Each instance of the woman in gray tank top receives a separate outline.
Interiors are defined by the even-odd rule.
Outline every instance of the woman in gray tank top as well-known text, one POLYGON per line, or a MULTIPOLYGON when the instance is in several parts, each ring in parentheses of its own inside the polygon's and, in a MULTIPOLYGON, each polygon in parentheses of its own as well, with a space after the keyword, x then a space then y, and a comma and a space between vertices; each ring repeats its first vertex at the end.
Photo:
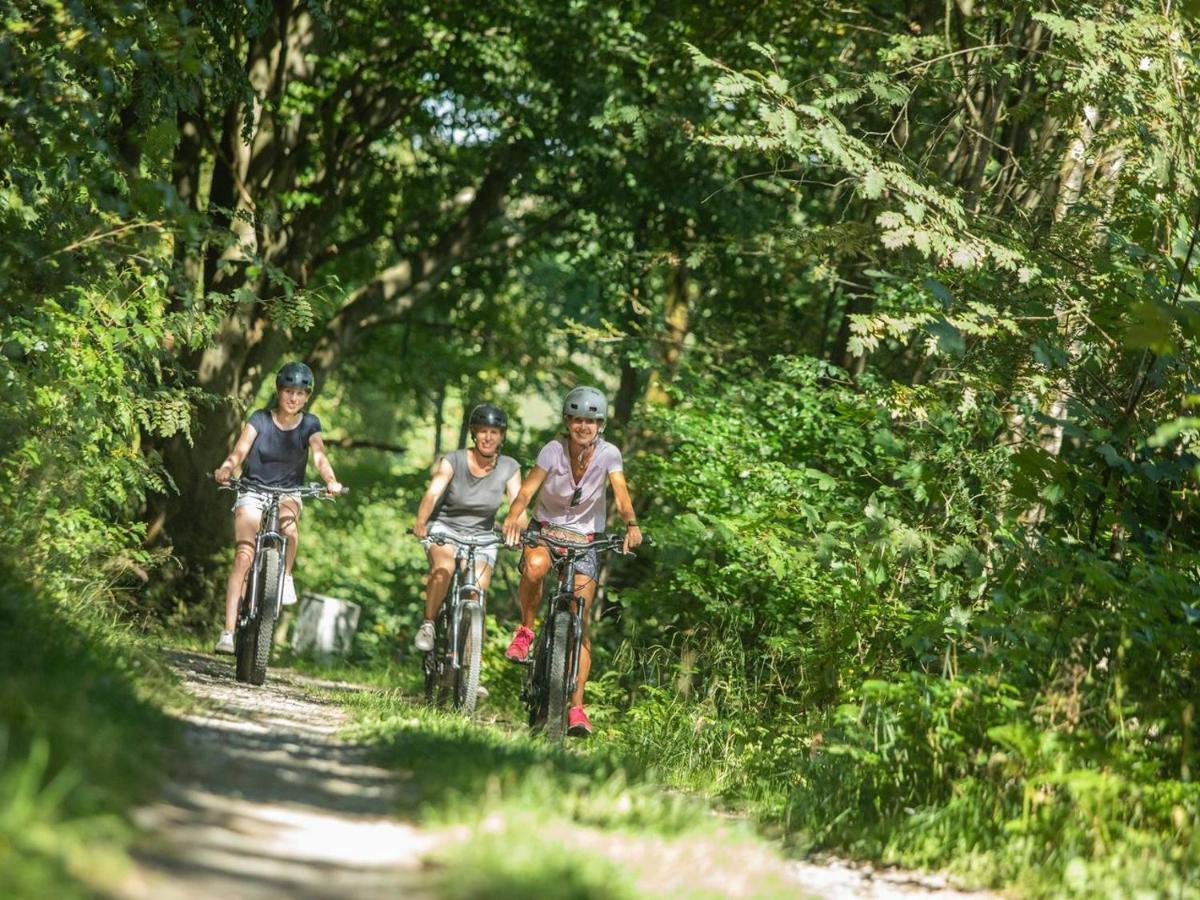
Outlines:
MULTIPOLYGON (((506 434, 507 418, 504 411, 485 403, 472 410, 469 422, 474 447, 451 452, 438 461, 430 484, 421 501, 412 532, 421 539, 433 534, 442 534, 452 539, 457 535, 488 533, 494 529, 496 513, 506 495, 511 505, 521 486, 520 465, 512 458, 498 452, 506 434)), ((425 618, 413 641, 418 650, 428 652, 434 645, 434 622, 444 600, 453 572, 457 547, 430 543, 427 549, 430 565, 425 596, 425 618)), ((497 547, 477 549, 477 577, 480 585, 486 592, 496 559, 497 547)))

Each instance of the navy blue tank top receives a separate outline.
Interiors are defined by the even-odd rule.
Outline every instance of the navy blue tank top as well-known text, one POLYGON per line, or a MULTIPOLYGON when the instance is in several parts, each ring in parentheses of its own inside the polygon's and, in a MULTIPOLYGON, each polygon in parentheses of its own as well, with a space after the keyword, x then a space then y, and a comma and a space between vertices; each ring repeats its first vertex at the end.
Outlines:
POLYGON ((303 486, 308 458, 309 438, 322 430, 319 418, 311 413, 304 413, 299 424, 294 428, 285 431, 277 426, 269 410, 264 409, 253 412, 248 423, 258 433, 242 466, 242 476, 245 481, 265 486, 287 488, 303 486))

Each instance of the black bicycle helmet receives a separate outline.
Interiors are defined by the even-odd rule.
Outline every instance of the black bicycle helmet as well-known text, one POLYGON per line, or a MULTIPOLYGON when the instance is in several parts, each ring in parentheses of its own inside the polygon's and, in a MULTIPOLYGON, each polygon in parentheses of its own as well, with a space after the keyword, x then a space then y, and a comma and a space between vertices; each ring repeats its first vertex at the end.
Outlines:
POLYGON ((310 391, 314 388, 315 379, 312 370, 304 362, 294 361, 285 364, 276 375, 276 387, 279 391, 284 388, 300 388, 310 391))
POLYGON ((489 404, 479 404, 470 412, 469 427, 479 427, 484 426, 497 428, 506 435, 508 421, 505 412, 495 405, 489 404))

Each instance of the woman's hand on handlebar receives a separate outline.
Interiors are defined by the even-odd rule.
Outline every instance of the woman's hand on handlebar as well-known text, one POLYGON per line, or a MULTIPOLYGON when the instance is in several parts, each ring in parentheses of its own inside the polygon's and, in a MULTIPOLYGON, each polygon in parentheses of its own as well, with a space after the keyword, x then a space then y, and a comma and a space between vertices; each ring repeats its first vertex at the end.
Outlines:
POLYGON ((326 487, 325 491, 327 496, 331 497, 335 497, 343 493, 345 489, 343 485, 335 479, 335 480, 326 483, 326 487))
POLYGON ((522 539, 522 528, 521 517, 509 515, 504 521, 502 527, 502 531, 505 543, 508 547, 513 548, 520 546, 522 539))
POLYGON ((412 526, 411 533, 420 540, 423 540, 428 537, 429 529, 427 523, 418 521, 412 526))
POLYGON ((623 552, 628 553, 643 543, 643 538, 640 527, 636 523, 629 526, 625 533, 623 544, 623 552))
POLYGON ((233 468, 226 463, 222 465, 213 472, 213 479, 219 484, 227 484, 232 476, 233 468))

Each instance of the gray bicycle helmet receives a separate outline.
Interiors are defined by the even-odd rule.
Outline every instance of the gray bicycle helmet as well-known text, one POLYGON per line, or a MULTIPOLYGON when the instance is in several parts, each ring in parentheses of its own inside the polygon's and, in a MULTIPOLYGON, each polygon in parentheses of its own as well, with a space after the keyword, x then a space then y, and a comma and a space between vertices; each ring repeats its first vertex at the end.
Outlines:
POLYGON ((564 417, 578 417, 603 421, 608 417, 608 405, 605 395, 598 389, 588 386, 581 386, 570 391, 564 399, 562 413, 564 417))
POLYGON ((277 389, 292 387, 310 391, 314 388, 315 379, 312 370, 304 362, 294 361, 285 364, 277 374, 275 383, 277 389))
POLYGON ((469 427, 477 427, 482 426, 499 428, 502 434, 506 434, 508 421, 505 412, 493 404, 479 404, 471 411, 469 419, 469 427))

